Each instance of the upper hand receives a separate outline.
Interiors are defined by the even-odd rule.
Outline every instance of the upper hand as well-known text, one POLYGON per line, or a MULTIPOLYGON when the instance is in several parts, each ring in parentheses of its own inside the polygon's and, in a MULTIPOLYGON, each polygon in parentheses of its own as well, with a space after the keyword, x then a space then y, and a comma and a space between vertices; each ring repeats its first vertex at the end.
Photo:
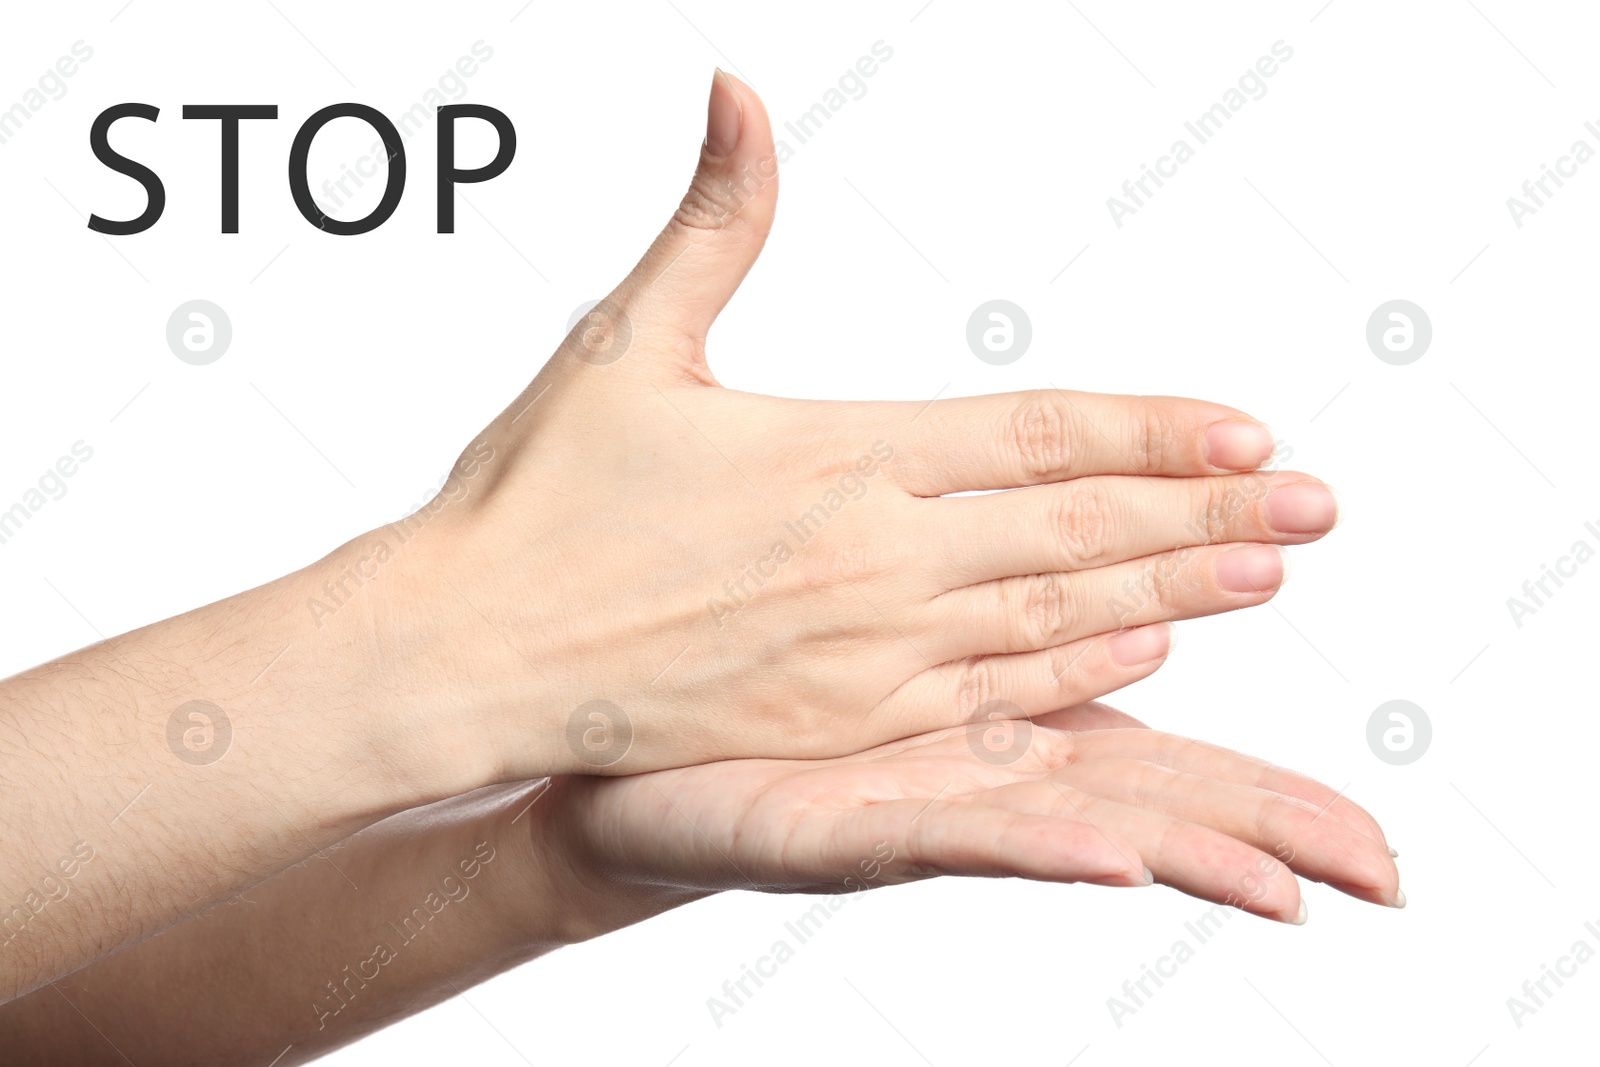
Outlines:
POLYGON ((488 726, 503 779, 570 771, 628 773, 739 756, 831 756, 964 721, 997 699, 1015 716, 1091 699, 1154 671, 1166 653, 1165 629, 1106 636, 1131 627, 1260 604, 1274 595, 1284 572, 1277 545, 1311 542, 1333 525, 1332 496, 1310 475, 1250 473, 1273 452, 1267 429, 1234 408, 1196 400, 1048 391, 923 402, 826 403, 755 396, 717 387, 705 359, 706 332, 759 254, 772 220, 777 184, 769 122, 756 95, 723 74, 713 86, 711 135, 684 203, 631 274, 569 335, 543 370, 463 457, 419 541, 427 543, 411 620, 455 703, 450 720, 488 726))

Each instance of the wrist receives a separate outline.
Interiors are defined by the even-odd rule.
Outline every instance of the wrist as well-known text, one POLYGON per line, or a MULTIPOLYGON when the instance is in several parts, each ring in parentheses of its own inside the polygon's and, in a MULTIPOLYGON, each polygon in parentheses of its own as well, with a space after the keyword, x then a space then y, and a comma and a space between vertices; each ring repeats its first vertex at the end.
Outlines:
MULTIPOLYGON (((538 602, 513 597, 514 613, 507 619, 503 552, 481 512, 489 488, 459 477, 432 502, 404 519, 366 533, 302 572, 307 620, 315 611, 317 629, 338 629, 356 618, 357 632, 346 635, 347 654, 389 689, 393 715, 419 735, 411 757, 427 760, 429 779, 442 783, 438 796, 455 795, 488 785, 531 780, 541 776, 591 770, 572 750, 565 735, 566 719, 548 675, 554 672, 543 636, 555 628, 538 602)), ((515 564, 519 571, 539 574, 549 566, 524 555, 515 564)))
POLYGON ((491 735, 456 713, 460 699, 434 665, 429 647, 447 638, 419 593, 418 571, 429 566, 421 553, 402 554, 387 527, 356 538, 303 569, 217 605, 226 620, 249 623, 249 680, 238 687, 241 702, 274 710, 269 719, 276 744, 305 752, 302 773, 324 773, 374 819, 464 793, 498 780, 491 735))
POLYGON ((520 790, 501 820, 530 888, 529 899, 515 913, 524 918, 523 938, 538 951, 590 940, 710 895, 711 891, 656 884, 600 859, 586 838, 584 810, 594 779, 557 776, 520 790))

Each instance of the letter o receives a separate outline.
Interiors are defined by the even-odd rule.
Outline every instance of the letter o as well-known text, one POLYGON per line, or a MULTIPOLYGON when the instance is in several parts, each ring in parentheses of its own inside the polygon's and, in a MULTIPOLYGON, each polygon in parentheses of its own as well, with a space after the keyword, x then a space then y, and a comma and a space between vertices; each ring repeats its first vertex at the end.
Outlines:
POLYGON ((297 132, 292 145, 288 165, 291 193, 297 207, 308 222, 329 233, 340 235, 359 235, 377 228, 391 216, 397 207, 404 189, 406 174, 406 160, 399 132, 384 115, 372 107, 358 103, 346 102, 325 107, 311 115, 297 132), (367 217, 352 221, 339 220, 324 214, 312 198, 307 177, 307 166, 310 147, 316 135, 328 122, 340 117, 352 117, 367 122, 379 135, 389 156, 389 169, 385 191, 377 207, 367 217))

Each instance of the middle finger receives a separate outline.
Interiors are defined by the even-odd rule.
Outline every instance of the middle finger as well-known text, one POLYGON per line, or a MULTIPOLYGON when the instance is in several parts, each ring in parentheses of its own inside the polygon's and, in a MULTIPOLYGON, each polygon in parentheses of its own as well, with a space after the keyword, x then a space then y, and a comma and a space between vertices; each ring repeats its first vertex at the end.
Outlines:
POLYGON ((1230 542, 1253 542, 1295 546, 1317 540, 1333 527, 1338 513, 1333 495, 1320 481, 1299 472, 1266 472, 1221 477, 1167 478, 1100 476, 985 495, 929 499, 922 506, 938 510, 928 525, 942 536, 944 591, 993 579, 1049 572, 1087 570, 1181 548, 1230 542))

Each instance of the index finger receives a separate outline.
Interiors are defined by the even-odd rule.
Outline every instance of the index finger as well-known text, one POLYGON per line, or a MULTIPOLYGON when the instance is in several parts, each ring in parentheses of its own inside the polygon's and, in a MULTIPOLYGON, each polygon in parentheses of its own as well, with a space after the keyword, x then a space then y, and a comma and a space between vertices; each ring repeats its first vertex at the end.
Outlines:
POLYGON ((1113 395, 1055 389, 901 404, 912 413, 909 427, 897 435, 895 465, 898 481, 910 492, 923 496, 1029 486, 1093 475, 1197 476, 1258 469, 1273 455, 1274 443, 1268 427, 1240 411, 1210 402, 1177 397, 1113 395))

